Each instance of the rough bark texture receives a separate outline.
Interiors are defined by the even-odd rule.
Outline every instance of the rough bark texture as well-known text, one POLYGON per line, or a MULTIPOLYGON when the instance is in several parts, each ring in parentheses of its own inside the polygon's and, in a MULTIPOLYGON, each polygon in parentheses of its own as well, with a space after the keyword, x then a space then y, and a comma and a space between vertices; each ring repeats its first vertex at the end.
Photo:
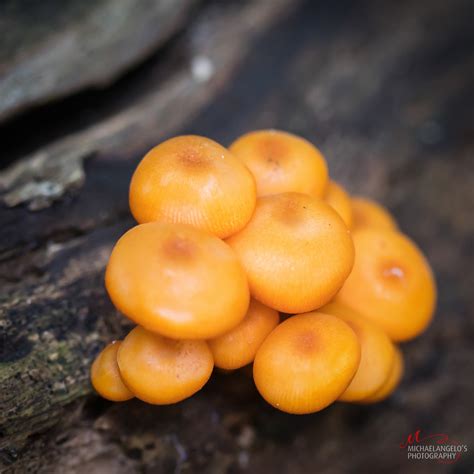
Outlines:
POLYGON ((10 138, 8 153, 28 152, 0 175, 3 205, 0 209, 0 445, 5 472, 85 473, 160 472, 325 472, 472 472, 473 460, 473 298, 474 264, 472 251, 474 195, 472 115, 473 42, 469 1, 364 2, 260 1, 252 2, 216 2, 204 6, 180 36, 127 79, 112 87, 104 96, 82 96, 82 105, 95 105, 80 124, 65 117, 80 106, 73 98, 58 109, 50 108, 8 126, 45 130, 40 114, 49 117, 50 141, 33 134, 27 147, 10 138), (152 407, 136 401, 113 405, 94 396, 88 380, 89 362, 105 343, 126 333, 128 325, 112 307, 102 284, 104 267, 114 241, 133 224, 127 205, 127 188, 131 173, 146 149, 170 135, 190 132, 208 135, 225 144, 249 129, 274 127, 296 132, 315 142, 327 157, 332 175, 354 193, 375 197, 392 209, 402 228, 422 247, 434 268, 439 289, 438 311, 432 327, 419 339, 403 346, 407 371, 401 387, 390 400, 373 407, 337 404, 316 415, 296 417, 278 413, 259 399, 245 370, 233 375, 218 374, 197 396, 173 407, 152 407), (398 444, 414 430, 445 433, 471 447, 454 467, 408 460, 398 444))

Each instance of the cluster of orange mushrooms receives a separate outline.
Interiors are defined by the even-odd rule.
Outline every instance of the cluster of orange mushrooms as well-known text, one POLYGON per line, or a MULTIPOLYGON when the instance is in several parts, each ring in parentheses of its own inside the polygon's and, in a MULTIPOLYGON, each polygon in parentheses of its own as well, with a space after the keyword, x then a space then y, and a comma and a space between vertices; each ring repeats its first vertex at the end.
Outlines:
POLYGON ((268 403, 287 413, 301 414, 319 411, 336 401, 367 403, 382 401, 394 391, 403 374, 403 358, 395 343, 416 338, 428 325, 435 309, 436 289, 430 266, 417 246, 400 231, 389 212, 371 200, 349 196, 342 187, 329 179, 326 161, 317 148, 303 138, 281 131, 267 130, 245 134, 227 148, 205 137, 181 136, 167 140, 151 150, 139 164, 130 183, 130 209, 139 225, 126 232, 114 246, 106 271, 106 288, 117 310, 138 325, 121 341, 114 341, 101 352, 92 365, 91 378, 96 391, 108 400, 121 401, 134 397, 158 405, 178 402, 201 390, 216 367, 229 372, 253 364, 253 378, 258 391, 268 403))

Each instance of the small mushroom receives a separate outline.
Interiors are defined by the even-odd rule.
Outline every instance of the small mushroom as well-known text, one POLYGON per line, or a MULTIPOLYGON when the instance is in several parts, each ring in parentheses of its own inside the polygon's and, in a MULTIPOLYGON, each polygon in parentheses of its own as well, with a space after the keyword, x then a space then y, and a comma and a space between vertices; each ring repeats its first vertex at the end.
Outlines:
POLYGON ((312 312, 291 317, 276 327, 265 340, 257 352, 253 367, 254 380, 258 390, 265 400, 273 406, 287 413, 304 414, 318 411, 328 406, 341 396, 348 386, 355 374, 360 360, 360 345, 356 335, 349 325, 337 317, 317 312, 312 312))
POLYGON ((366 227, 380 229, 397 230, 397 224, 395 220, 388 210, 378 203, 370 199, 354 196, 351 201, 353 214, 353 227, 354 229, 366 227))
POLYGON ((338 399, 342 401, 352 402, 361 400, 376 393, 386 382, 393 367, 395 356, 395 352, 394 345, 384 331, 355 311, 343 305, 336 303, 330 303, 320 309, 321 312, 334 315, 340 318, 348 324, 354 331, 358 337, 361 348, 361 358, 359 366, 355 375, 348 387, 338 399))
POLYGON ((122 236, 113 249, 106 271, 106 286, 111 299, 115 306, 133 321, 154 332, 176 339, 206 339, 215 337, 228 331, 240 323, 245 316, 249 303, 249 289, 245 273, 235 253, 226 243, 214 236, 187 225, 153 222, 134 227, 122 236))
POLYGON ((424 331, 432 319, 436 298, 436 286, 430 266, 419 248, 406 236, 396 231, 365 228, 352 232, 355 249, 355 261, 353 270, 336 296, 334 301, 354 309, 378 325, 395 341, 404 341, 412 339, 424 331))
POLYGON ((403 376, 404 370, 404 365, 403 356, 399 348, 395 346, 395 354, 394 363, 390 372, 388 379, 378 391, 370 396, 358 402, 361 403, 368 404, 381 402, 390 396, 395 390, 399 384, 403 376))
POLYGON ((323 197, 328 177, 328 171, 326 161, 318 149, 307 140, 292 134, 275 130, 262 130, 248 133, 235 140, 228 149, 248 167, 256 179, 258 196, 291 192, 299 192, 318 197, 323 197))
POLYGON ((243 367, 252 362, 258 349, 270 332, 278 325, 279 319, 279 313, 275 310, 265 306, 252 298, 247 314, 241 323, 226 333, 218 337, 208 341, 214 358, 214 362, 216 367, 227 370, 233 370, 243 367))
POLYGON ((254 178, 244 164, 225 148, 214 141, 200 136, 179 136, 165 141, 147 153, 138 166, 131 180, 129 195, 131 212, 139 224, 159 220, 163 220, 172 223, 184 223, 209 232, 221 238, 225 238, 242 229, 250 219, 256 203, 256 186, 254 178))
POLYGON ((331 206, 341 217, 346 225, 349 229, 352 227, 353 219, 353 215, 351 199, 348 193, 344 190, 342 186, 331 179, 328 183, 324 197, 325 202, 331 206))
POLYGON ((137 398, 152 404, 164 405, 178 402, 191 396, 201 389, 209 379, 213 369, 213 360, 211 352, 206 342, 195 340, 177 341, 153 333, 139 326, 138 326, 127 335, 118 351, 117 360, 121 375, 124 381, 137 398))
POLYGON ((91 382, 96 391, 103 397, 112 401, 125 401, 134 397, 133 393, 129 390, 122 380, 117 363, 117 352, 121 344, 121 341, 114 341, 108 344, 96 358, 93 363, 91 369, 91 382))
POLYGON ((258 198, 253 218, 242 231, 226 240, 237 253, 247 273, 252 296, 267 306, 286 313, 295 313, 311 311, 320 307, 329 301, 341 287, 353 267, 354 249, 350 233, 341 218, 329 205, 318 199, 299 193, 285 193, 258 198))

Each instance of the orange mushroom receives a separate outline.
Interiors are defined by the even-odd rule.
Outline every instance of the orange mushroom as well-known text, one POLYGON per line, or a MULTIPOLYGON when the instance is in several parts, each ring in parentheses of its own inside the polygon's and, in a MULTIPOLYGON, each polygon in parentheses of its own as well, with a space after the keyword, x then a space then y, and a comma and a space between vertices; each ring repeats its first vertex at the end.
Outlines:
POLYGON ((391 395, 399 385, 404 373, 404 367, 403 356, 399 348, 395 346, 395 354, 394 363, 391 371, 389 376, 387 380, 379 390, 375 393, 368 397, 363 400, 359 401, 359 403, 369 404, 383 401, 391 395))
POLYGON ((349 229, 352 227, 353 215, 351 199, 347 192, 340 185, 334 181, 330 180, 328 183, 324 197, 325 202, 329 204, 341 217, 349 229))
POLYGON ((245 316, 249 303, 249 289, 244 271, 234 251, 224 242, 212 235, 186 225, 155 222, 134 227, 122 236, 113 249, 106 271, 106 286, 113 304, 129 318, 148 329, 168 337, 179 339, 205 339, 215 337, 228 331, 240 323, 245 316))
POLYGON ((252 296, 267 306, 286 313, 294 313, 311 311, 327 303, 341 287, 353 267, 354 250, 350 233, 341 218, 329 205, 318 199, 300 193, 286 193, 259 198, 253 217, 246 228, 226 241, 237 253, 247 273, 252 296))
POLYGON ((256 199, 256 185, 253 177, 247 168, 225 148, 212 140, 197 136, 180 136, 165 141, 148 152, 138 166, 132 178, 129 195, 131 212, 139 224, 159 220, 175 223, 184 223, 209 232, 221 238, 227 237, 243 228, 249 220, 254 210, 256 199))
POLYGON ((242 136, 232 143, 229 149, 236 157, 240 158, 253 174, 256 180, 258 196, 288 192, 297 192, 309 194, 320 198, 324 193, 328 177, 326 161, 318 149, 305 139, 289 133, 273 130, 262 130, 248 133, 242 136))
POLYGON ((118 351, 117 360, 122 378, 136 397, 146 402, 158 405, 176 403, 191 396, 202 388, 209 379, 213 369, 213 360, 211 352, 206 342, 194 340, 178 341, 170 339, 148 331, 138 326, 127 335, 118 351))
POLYGON ((114 341, 108 344, 96 358, 93 363, 91 369, 91 382, 96 391, 103 397, 112 401, 125 401, 134 397, 133 393, 129 390, 122 380, 117 363, 117 352, 121 344, 121 341, 114 341))
POLYGON ((361 197, 353 197, 351 202, 353 214, 353 228, 365 228, 367 227, 372 228, 393 230, 397 230, 397 224, 395 220, 388 210, 378 203, 369 199, 361 197))
POLYGON ((214 339, 209 340, 208 342, 213 355, 215 366, 222 369, 231 370, 240 368, 252 362, 258 349, 266 337, 277 325, 279 321, 279 313, 275 310, 265 306, 252 298, 247 314, 240 324, 226 333, 214 339))
POLYGON ((404 341, 414 338, 426 329, 432 319, 436 297, 436 288, 432 272, 428 262, 415 244, 407 237, 397 231, 368 229, 353 231, 353 237, 355 248, 355 262, 353 270, 334 300, 356 310, 378 325, 395 341, 404 341))
POLYGON ((258 390, 265 400, 273 406, 287 413, 304 414, 319 411, 332 403, 345 391, 355 374, 360 360, 360 347, 356 334, 345 322, 334 316, 316 312, 312 312, 291 317, 275 328, 265 340, 258 351, 253 366, 254 380, 258 390))
POLYGON ((308 141, 290 133, 273 130, 261 130, 242 135, 227 149, 207 138, 192 135, 170 138, 148 152, 139 164, 130 182, 129 199, 131 212, 139 224, 124 234, 112 250, 105 277, 107 291, 118 310, 138 324, 123 341, 115 341, 103 349, 91 366, 91 382, 100 395, 115 402, 135 398, 157 405, 176 403, 197 393, 208 381, 215 366, 225 374, 240 368, 246 376, 252 376, 258 391, 267 402, 286 413, 299 414, 318 412, 337 400, 365 404, 383 401, 396 389, 404 373, 403 355, 393 342, 413 339, 428 327, 436 304, 436 284, 429 264, 414 242, 398 231, 397 223, 388 210, 370 199, 349 196, 341 186, 328 178, 327 164, 319 150, 308 141))
POLYGON ((320 309, 320 311, 337 316, 347 323, 354 331, 358 337, 361 348, 361 358, 359 366, 355 375, 348 387, 339 398, 339 400, 348 402, 361 400, 376 393, 386 382, 391 372, 394 363, 395 355, 394 345, 383 330, 365 318, 355 311, 338 303, 330 303, 320 309))

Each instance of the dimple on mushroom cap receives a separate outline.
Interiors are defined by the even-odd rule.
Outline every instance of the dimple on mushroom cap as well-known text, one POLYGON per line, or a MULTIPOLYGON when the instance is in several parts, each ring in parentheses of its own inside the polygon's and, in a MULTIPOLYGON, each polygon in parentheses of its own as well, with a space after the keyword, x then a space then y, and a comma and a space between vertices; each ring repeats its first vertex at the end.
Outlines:
POLYGON ((353 220, 353 215, 351 198, 345 190, 339 184, 334 181, 330 180, 328 183, 324 197, 325 202, 327 202, 341 217, 348 228, 352 228, 353 220))
POLYGON ((106 271, 106 286, 112 302, 123 313, 137 323, 152 331, 175 339, 205 339, 215 337, 228 331, 241 322, 247 311, 250 297, 246 275, 234 251, 225 243, 214 236, 186 225, 154 222, 136 226, 123 235, 114 247, 106 271))
POLYGON ((292 134, 275 130, 261 130, 248 133, 235 140, 228 149, 248 167, 256 179, 258 196, 291 192, 299 192, 319 197, 323 195, 328 177, 328 173, 326 161, 318 149, 307 140, 292 134))
POLYGON ((341 218, 329 205, 318 199, 299 193, 286 193, 259 198, 253 217, 246 228, 226 241, 237 253, 246 271, 252 295, 265 305, 287 313, 294 313, 311 311, 327 303, 341 287, 353 267, 354 250, 350 233, 341 218))
POLYGON ((214 358, 215 365, 221 369, 232 370, 240 368, 252 362, 259 347, 270 332, 278 325, 279 319, 279 314, 276 310, 272 309, 253 299, 250 303, 248 311, 245 317, 240 324, 226 333, 218 337, 208 341, 211 350, 214 358))
POLYGON ((395 347, 395 353, 394 362, 388 378, 381 388, 373 394, 364 399, 359 401, 359 403, 366 404, 377 403, 382 401, 389 397, 396 389, 400 383, 404 373, 404 364, 403 355, 401 351, 398 347, 395 347))
POLYGON ((365 228, 354 231, 355 259, 354 268, 334 300, 356 310, 382 328, 393 341, 402 341, 412 339, 424 331, 432 319, 436 298, 436 286, 430 266, 420 250, 408 237, 396 231, 365 228))
POLYGON ((392 230, 397 230, 397 224, 394 218, 388 210, 378 203, 370 199, 356 196, 351 198, 351 204, 353 216, 353 228, 355 229, 370 228, 392 230))
POLYGON ((165 141, 148 152, 138 166, 131 180, 129 195, 131 212, 139 224, 159 220, 175 223, 184 223, 209 232, 221 238, 226 238, 244 227, 252 215, 256 201, 256 184, 252 175, 242 162, 231 154, 228 150, 212 140, 197 136, 180 136, 165 141))
POLYGON ((373 394, 383 386, 387 380, 391 372, 395 357, 395 352, 394 345, 384 331, 355 311, 343 305, 336 303, 330 303, 321 308, 322 312, 337 316, 350 325, 358 337, 361 348, 361 358, 359 366, 355 375, 348 387, 338 399, 342 401, 356 401, 361 400, 373 394))
POLYGON ((213 369, 213 360, 211 352, 206 342, 195 340, 177 341, 152 333, 137 325, 125 338, 118 352, 117 357, 118 364, 122 378, 136 397, 149 403, 161 405, 175 403, 191 396, 202 388, 209 379, 213 369))
POLYGON ((135 397, 124 383, 121 377, 117 363, 117 352, 121 344, 121 341, 114 341, 106 346, 96 358, 93 363, 91 369, 91 382, 97 392, 103 397, 112 401, 125 401, 135 397))
POLYGON ((326 407, 337 399, 347 387, 355 374, 360 360, 360 347, 356 334, 347 324, 337 317, 317 312, 313 312, 291 317, 276 327, 265 340, 257 352, 253 368, 254 380, 258 390, 265 400, 273 406, 288 413, 301 414, 316 412, 326 407))

